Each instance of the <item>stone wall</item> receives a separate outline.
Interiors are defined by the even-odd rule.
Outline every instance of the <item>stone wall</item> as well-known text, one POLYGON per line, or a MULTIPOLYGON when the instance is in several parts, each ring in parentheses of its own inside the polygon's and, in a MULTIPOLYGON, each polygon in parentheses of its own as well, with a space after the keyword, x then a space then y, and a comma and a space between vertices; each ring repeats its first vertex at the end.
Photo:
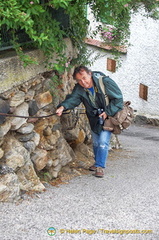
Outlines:
MULTIPOLYGON (((1 89, 0 90, 0 113, 13 114, 6 117, 0 114, 0 201, 15 201, 23 197, 25 193, 45 191, 45 185, 48 181, 55 185, 56 180, 64 181, 81 174, 88 173, 88 167, 94 162, 91 144, 91 137, 89 124, 85 114, 82 114, 84 110, 76 109, 59 117, 53 114, 59 102, 64 99, 65 95, 70 93, 75 83, 72 77, 73 68, 70 72, 65 72, 62 76, 58 76, 56 71, 46 71, 43 63, 45 59, 42 53, 37 50, 28 53, 37 58, 40 64, 35 66, 32 65, 25 68, 16 55, 11 56, 10 52, 4 55, 0 62, 1 69, 0 78, 1 89), (60 85, 55 84, 53 80, 56 74, 60 79, 60 85)), ((66 54, 69 60, 76 55, 70 41, 66 38, 67 44, 66 54)), ((112 148, 119 148, 120 144, 117 140, 113 135, 112 148)))
POLYGON ((20 197, 22 193, 33 191, 41 192, 45 190, 45 181, 50 181, 60 176, 64 178, 66 173, 73 174, 80 174, 80 170, 78 171, 73 168, 73 165, 83 166, 90 165, 93 155, 89 147, 84 143, 85 141, 90 142, 90 132, 88 123, 84 114, 79 114, 79 110, 72 111, 68 114, 63 115, 60 119, 57 115, 47 116, 55 112, 55 108, 56 106, 72 88, 74 84, 71 73, 65 73, 62 77, 63 84, 60 85, 59 90, 56 87, 56 94, 52 95, 51 87, 52 83, 51 77, 56 73, 52 72, 46 72, 42 74, 39 74, 34 78, 8 91, 1 93, 0 100, 0 106, 2 111, 9 110, 12 115, 29 116, 29 118, 11 117, 7 117, 1 116, 0 133, 0 201, 13 201, 20 197), (37 119, 32 117, 36 115, 37 119))

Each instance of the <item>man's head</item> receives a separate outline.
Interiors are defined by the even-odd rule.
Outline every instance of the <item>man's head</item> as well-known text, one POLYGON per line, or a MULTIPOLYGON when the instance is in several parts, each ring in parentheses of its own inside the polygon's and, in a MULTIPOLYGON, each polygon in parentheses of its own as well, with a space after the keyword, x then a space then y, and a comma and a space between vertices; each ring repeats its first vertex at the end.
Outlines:
POLYGON ((77 82, 78 83, 83 87, 86 88, 91 88, 93 85, 92 73, 91 72, 87 67, 83 66, 79 66, 75 68, 73 75, 73 77, 77 82))

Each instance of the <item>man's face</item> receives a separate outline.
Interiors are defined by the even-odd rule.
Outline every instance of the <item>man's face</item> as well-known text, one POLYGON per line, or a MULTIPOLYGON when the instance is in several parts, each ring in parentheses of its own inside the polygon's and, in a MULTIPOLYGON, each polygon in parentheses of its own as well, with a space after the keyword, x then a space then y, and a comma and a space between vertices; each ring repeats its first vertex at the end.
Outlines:
POLYGON ((92 75, 90 71, 90 73, 87 73, 87 72, 83 70, 76 74, 76 79, 77 83, 78 83, 84 88, 91 88, 93 85, 92 75))

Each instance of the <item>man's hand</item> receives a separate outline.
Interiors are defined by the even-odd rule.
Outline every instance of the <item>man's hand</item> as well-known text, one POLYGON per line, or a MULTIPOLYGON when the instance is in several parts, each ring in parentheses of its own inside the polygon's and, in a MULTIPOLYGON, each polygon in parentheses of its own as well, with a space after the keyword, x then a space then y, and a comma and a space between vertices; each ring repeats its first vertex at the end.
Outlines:
POLYGON ((107 117, 107 115, 104 111, 103 113, 99 115, 99 116, 103 118, 104 121, 107 117))
POLYGON ((59 116, 61 116, 63 112, 64 108, 62 105, 61 107, 60 107, 56 110, 56 114, 59 116))

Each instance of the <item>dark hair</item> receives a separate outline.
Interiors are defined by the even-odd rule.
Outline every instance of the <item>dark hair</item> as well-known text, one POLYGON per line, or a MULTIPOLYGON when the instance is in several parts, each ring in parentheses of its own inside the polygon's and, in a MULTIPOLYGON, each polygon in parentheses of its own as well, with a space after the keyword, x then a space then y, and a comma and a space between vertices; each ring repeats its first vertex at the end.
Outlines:
POLYGON ((81 65, 79 66, 74 69, 73 78, 76 79, 76 74, 84 71, 88 73, 92 72, 91 71, 91 70, 84 66, 81 65))

